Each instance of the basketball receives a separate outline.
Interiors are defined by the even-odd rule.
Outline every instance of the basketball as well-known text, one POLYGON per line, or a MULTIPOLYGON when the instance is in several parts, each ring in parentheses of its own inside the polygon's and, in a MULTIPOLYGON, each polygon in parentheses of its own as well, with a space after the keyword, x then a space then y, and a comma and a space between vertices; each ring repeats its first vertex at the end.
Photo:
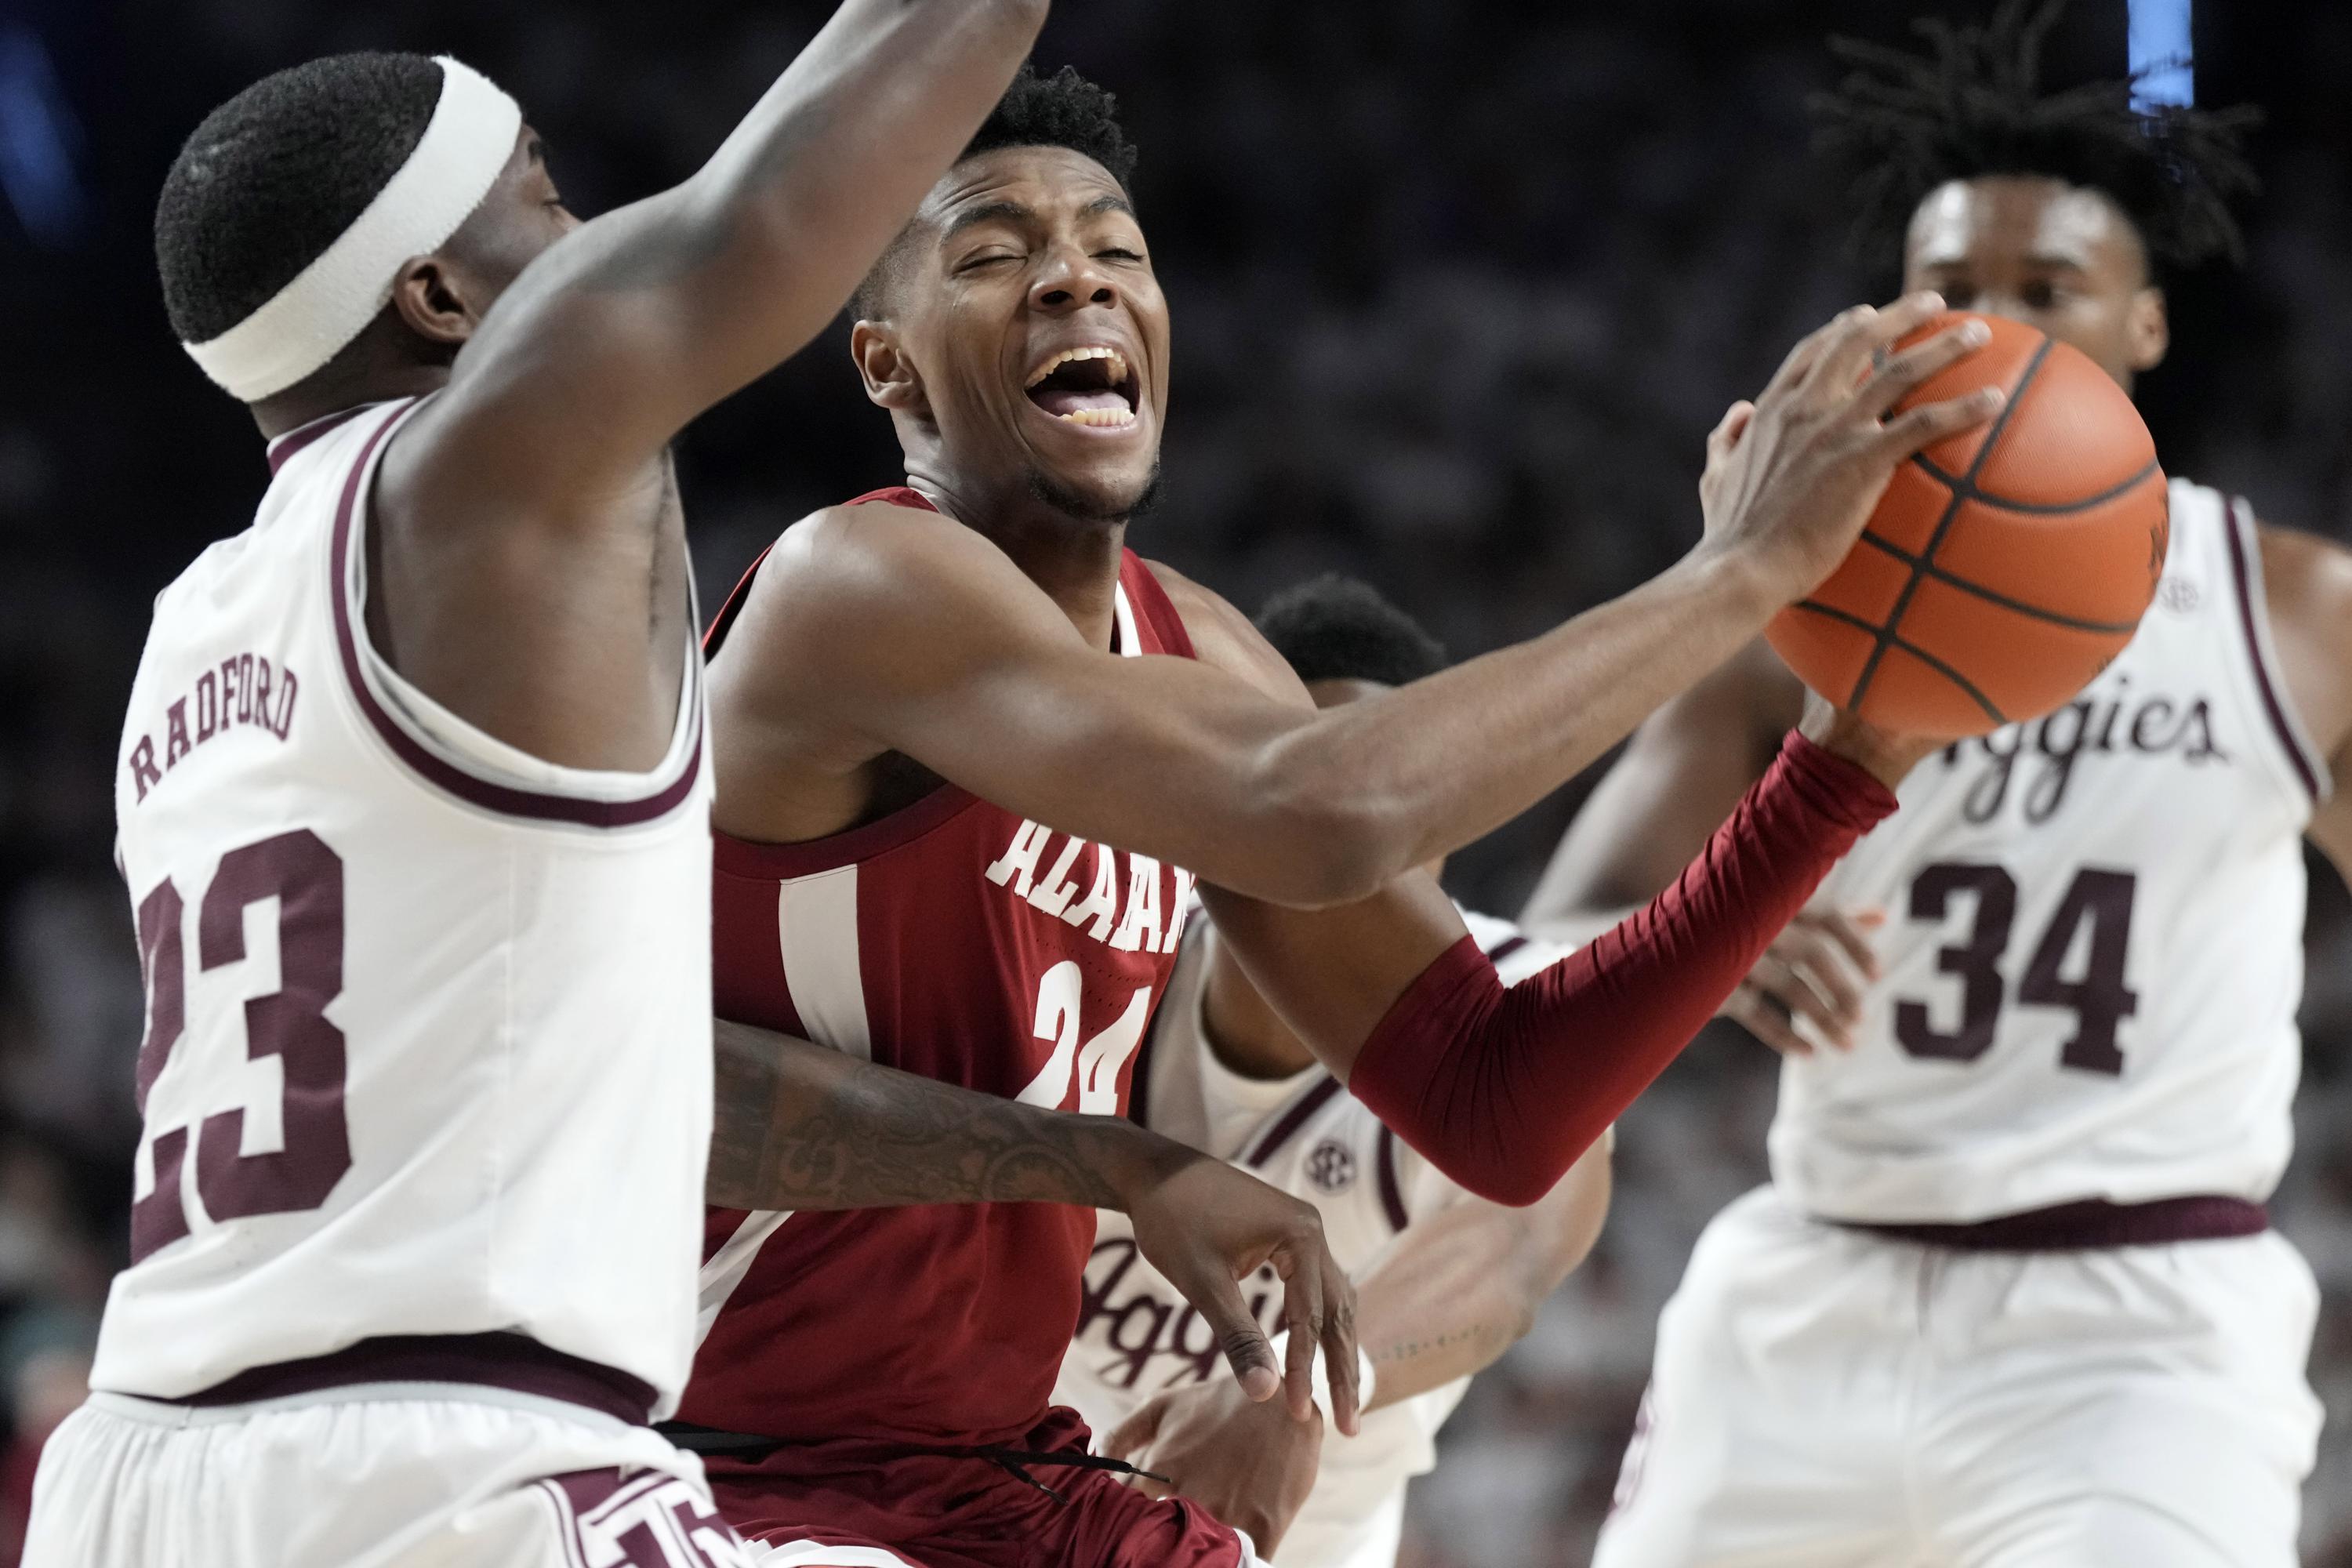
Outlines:
MULTIPOLYGON (((2047 714, 2074 698, 2130 640, 2158 584, 2168 542, 2168 489, 2148 432, 2129 395, 2085 354, 2023 324, 1989 317, 1990 342, 1917 387, 1897 408, 1959 396, 1986 384, 2005 387, 2009 399, 1994 421, 1932 446, 1899 467, 1853 551, 1815 594, 1781 612, 1767 629, 1771 647, 1809 688, 1863 718, 1910 733, 1963 738, 2047 714)), ((1906 341, 1906 346, 1964 319, 1947 314, 1906 341)))

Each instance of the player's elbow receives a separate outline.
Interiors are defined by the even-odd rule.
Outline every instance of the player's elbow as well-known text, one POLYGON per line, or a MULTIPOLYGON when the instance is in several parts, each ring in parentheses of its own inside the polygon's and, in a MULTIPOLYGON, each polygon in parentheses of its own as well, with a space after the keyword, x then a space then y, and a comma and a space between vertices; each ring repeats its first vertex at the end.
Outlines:
POLYGON ((1449 1162, 1434 1158, 1432 1163, 1466 1193, 1507 1208, 1532 1208, 1551 1194, 1559 1178, 1559 1170, 1542 1162, 1449 1162))
POLYGON ((1271 902, 1308 909, 1344 905, 1369 898, 1413 864, 1395 813, 1368 793, 1294 775, 1270 783, 1254 791, 1262 853, 1254 858, 1276 875, 1280 887, 1249 891, 1271 902))

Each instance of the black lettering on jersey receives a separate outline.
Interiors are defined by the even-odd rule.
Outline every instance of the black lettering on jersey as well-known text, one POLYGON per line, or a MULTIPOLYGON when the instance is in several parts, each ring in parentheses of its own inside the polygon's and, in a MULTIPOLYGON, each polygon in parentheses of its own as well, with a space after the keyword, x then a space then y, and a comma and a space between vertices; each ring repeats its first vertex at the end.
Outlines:
MULTIPOLYGON (((1177 1364, 1151 1379, 1152 1391, 1173 1384, 1202 1382, 1216 1374, 1223 1357, 1213 1328, 1189 1305, 1167 1289, 1148 1263, 1139 1269, 1139 1249, 1132 1237, 1110 1237, 1097 1242, 1086 1271, 1079 1320, 1074 1339, 1102 1380, 1122 1389, 1134 1389, 1143 1381, 1156 1357, 1170 1357, 1177 1364), (1096 1356, 1100 1349, 1113 1352, 1106 1363, 1096 1356)), ((1279 1329, 1276 1278, 1269 1266, 1252 1277, 1245 1300, 1251 1314, 1270 1335, 1279 1329)))
POLYGON ((2227 765, 2231 760, 2214 739, 2211 701, 2201 694, 2183 700, 2160 694, 2134 699, 2126 675, 2107 692, 2090 692, 2034 723, 2011 726, 1986 736, 1948 746, 1943 754, 1947 769, 1979 761, 1983 766, 1962 800, 1963 816, 1972 824, 1989 823, 2000 815, 2016 790, 2024 821, 2033 826, 2049 821, 2062 806, 2081 758, 2092 754, 2149 758, 2169 756, 2193 766, 2217 761, 2227 765))
POLYGON ((247 652, 232 655, 201 672, 184 693, 169 703, 163 712, 162 757, 159 763, 152 727, 136 740, 124 763, 139 802, 182 762, 215 737, 236 730, 258 729, 282 742, 289 738, 301 683, 293 670, 261 655, 247 652))

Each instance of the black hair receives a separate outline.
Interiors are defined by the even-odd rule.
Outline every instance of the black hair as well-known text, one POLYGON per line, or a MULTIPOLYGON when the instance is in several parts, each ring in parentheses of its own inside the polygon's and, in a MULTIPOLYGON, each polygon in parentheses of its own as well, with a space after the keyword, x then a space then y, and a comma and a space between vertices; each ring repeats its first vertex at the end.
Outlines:
MULTIPOLYGON (((1139 152, 1127 139, 1117 115, 1117 97, 1066 65, 1050 77, 1040 76, 1025 62, 993 110, 961 153, 958 162, 1006 147, 1052 146, 1076 151, 1101 164, 1125 190, 1130 186, 1139 152)), ((857 316, 870 318, 880 315, 890 270, 900 248, 896 241, 861 284, 851 307, 857 316)))
POLYGON ((324 58, 273 74, 242 91, 209 114, 184 145, 163 184, 154 221, 157 260, 170 324, 183 342, 205 342, 229 330, 283 289, 351 226, 413 153, 432 119, 443 87, 443 68, 429 57, 405 53, 358 53, 324 58))
POLYGON ((1305 682, 1349 679, 1398 687, 1430 676, 1446 666, 1444 647, 1415 621, 1365 582, 1328 573, 1274 595, 1261 609, 1254 624, 1305 682))
POLYGON ((2004 174, 2050 177, 2105 194, 2129 217, 2154 263, 2184 269, 2217 258, 2242 260, 2244 240, 2229 204, 2258 187, 2242 151, 2245 135, 2263 117, 2248 105, 2219 110, 2174 106, 2135 107, 2133 79, 2100 81, 2045 93, 2040 84, 2042 46, 2068 0, 2000 0, 1986 26, 1962 26, 1933 17, 1912 24, 1926 47, 1916 53, 1839 37, 1830 49, 1850 70, 1837 90, 1811 98, 1822 147, 1855 167, 1856 242, 1875 261, 1899 255, 1915 210, 1928 195, 1948 182, 2004 174))

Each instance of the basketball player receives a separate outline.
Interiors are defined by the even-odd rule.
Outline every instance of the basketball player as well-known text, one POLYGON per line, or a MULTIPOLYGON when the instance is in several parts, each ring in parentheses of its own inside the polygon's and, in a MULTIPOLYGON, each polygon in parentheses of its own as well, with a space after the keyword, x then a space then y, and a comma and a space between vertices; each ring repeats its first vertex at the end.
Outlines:
MULTIPOLYGON (((1223 940, 1324 1063, 1433 1163, 1481 1196, 1527 1204, 1545 1194, 1697 1027, 1926 746, 1822 711, 1660 905, 1529 983, 1507 990, 1422 864, 1520 811, 1832 569, 1905 454, 1991 416, 1998 397, 1971 397, 1880 421, 1902 391, 1973 346, 1960 331, 1872 361, 1940 305, 1929 296, 1846 315, 1797 349, 1764 396, 1719 431, 1706 494, 1708 542, 1662 579, 1544 637, 1327 715, 1230 605, 1123 549, 1125 523, 1151 490, 1167 396, 1168 318, 1125 181, 1132 159, 1102 93, 1071 74, 1018 83, 863 288, 853 347, 871 396, 893 416, 912 481, 808 519, 752 570, 714 627, 720 1015, 957 1085, 1042 1106, 1116 1114, 1154 1004, 1175 962, 1195 875, 1223 940)), ((861 1563, 1235 1563, 1249 1546, 1213 1521, 1087 1472, 1086 1432, 1046 1401, 1075 1323, 1094 1215, 1039 1203, 791 1215, 717 1211, 706 1237, 704 1339, 685 1417, 745 1442, 710 1466, 727 1513, 783 1563, 858 1552, 861 1563)), ((1344 1303, 1288 1342, 1295 1374, 1346 1333, 1344 1303)), ((1335 1425, 1355 1429, 1353 1356, 1328 1365, 1335 1425)))
POLYGON ((740 1557, 693 1461, 645 1425, 676 1402, 692 1351, 694 1237, 709 1127, 708 775, 699 664, 668 442, 693 416, 792 353, 824 325, 998 97, 1043 20, 1044 1, 850 0, 711 161, 685 184, 584 226, 567 214, 515 101, 465 65, 409 55, 337 56, 268 77, 209 115, 176 159, 158 205, 157 254, 172 323, 201 369, 254 413, 273 475, 253 528, 208 550, 160 597, 127 714, 117 785, 120 862, 132 891, 148 991, 130 1267, 112 1283, 88 1405, 59 1429, 42 1458, 26 1561, 57 1565, 721 1563, 740 1557))
MULTIPOLYGON (((2316 1302, 2312 1275, 2262 1208, 2289 1156, 2307 837, 2344 868, 2352 856, 2352 553, 2257 521, 2245 503, 2176 479, 2162 587, 2132 644, 2069 708, 1948 750, 1905 783, 1901 815, 1869 837, 1824 885, 1814 912, 1759 963, 1731 1014, 1785 1053, 1770 1183, 1711 1224, 1660 1324, 1653 1384, 1596 1561, 1607 1568, 1696 1564, 2291 1564, 2320 1413, 2303 1379, 2316 1302)), ((1901 245, 1907 282, 2073 342, 2127 387, 2166 354, 2160 268, 2235 249, 2223 195, 2245 182, 2231 114, 2133 112, 2125 83, 2039 96, 2034 59, 2055 8, 2009 5, 1989 29, 1934 30, 1927 55, 1850 49, 1856 72, 1828 107, 1830 130, 1870 167, 1868 222, 1901 245)), ((1795 682, 1759 648, 1653 719, 1572 828, 1528 918, 1609 909, 1654 886, 1759 767, 1760 737, 1801 700, 1795 682)))
MULTIPOLYGON (((1216 1339, 1144 1258, 1122 1216, 1104 1216, 1088 1266, 1084 1307, 1055 1394, 1103 1435, 1103 1451, 1133 1461, 1275 1551, 1284 1568, 1391 1568, 1400 1548, 1407 1481, 1434 1465, 1433 1436, 1478 1372, 1526 1333, 1540 1303, 1592 1247, 1608 1210, 1609 1152, 1597 1144, 1533 1207, 1510 1208, 1472 1196, 1394 1137, 1328 1073, 1265 1002, 1206 921, 1193 921, 1138 1063, 1131 1114, 1160 1131, 1248 1169, 1318 1206, 1336 1255, 1359 1283, 1361 1431, 1349 1438, 1236 1398, 1231 1380, 1214 1376, 1216 1339)), ((1443 650, 1406 616, 1361 583, 1327 576, 1276 597, 1257 616, 1258 627, 1324 709, 1375 695, 1443 668, 1443 650)), ((1506 985, 1533 976, 1566 954, 1498 920, 1464 916, 1506 985)))

